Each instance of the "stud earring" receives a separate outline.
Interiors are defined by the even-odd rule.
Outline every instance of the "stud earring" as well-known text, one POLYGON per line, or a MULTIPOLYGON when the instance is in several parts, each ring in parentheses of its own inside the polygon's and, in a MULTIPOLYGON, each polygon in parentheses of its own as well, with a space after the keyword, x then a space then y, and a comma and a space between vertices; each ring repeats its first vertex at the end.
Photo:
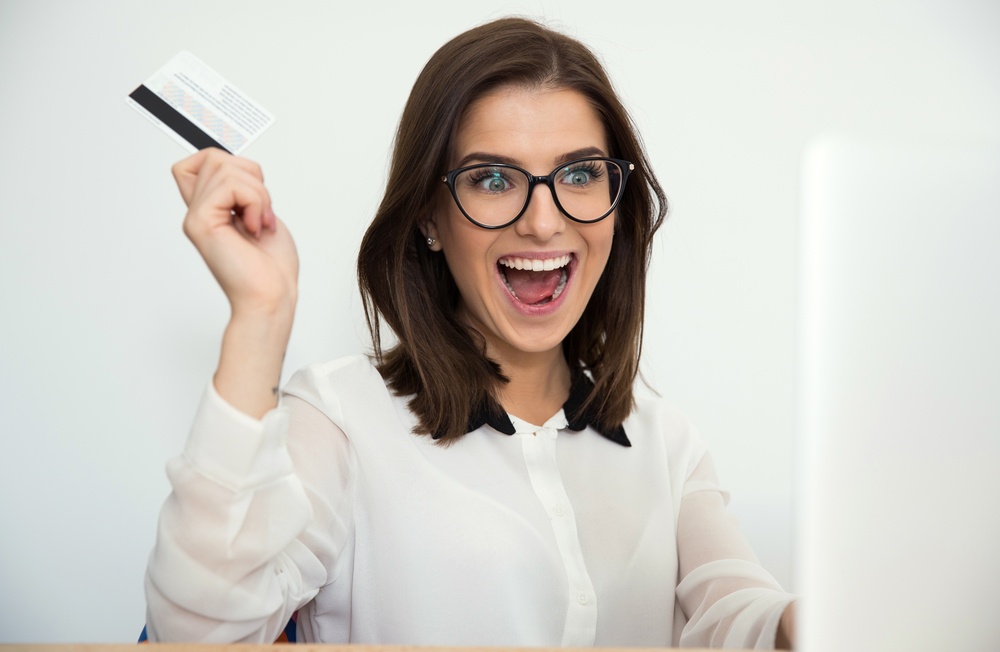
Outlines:
POLYGON ((426 242, 428 247, 433 247, 436 242, 436 239, 432 237, 427 237, 426 242))

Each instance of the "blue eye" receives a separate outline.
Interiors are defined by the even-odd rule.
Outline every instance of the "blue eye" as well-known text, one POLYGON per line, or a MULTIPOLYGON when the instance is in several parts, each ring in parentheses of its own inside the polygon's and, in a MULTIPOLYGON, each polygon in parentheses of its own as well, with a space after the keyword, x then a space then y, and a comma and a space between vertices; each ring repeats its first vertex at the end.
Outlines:
POLYGON ((572 186, 581 187, 586 186, 600 179, 604 176, 604 171, 602 163, 598 161, 586 161, 572 167, 563 168, 560 182, 572 186))
POLYGON ((483 168, 473 171, 468 178, 468 183, 480 190, 489 193, 500 193, 510 189, 512 185, 509 177, 498 169, 483 168))

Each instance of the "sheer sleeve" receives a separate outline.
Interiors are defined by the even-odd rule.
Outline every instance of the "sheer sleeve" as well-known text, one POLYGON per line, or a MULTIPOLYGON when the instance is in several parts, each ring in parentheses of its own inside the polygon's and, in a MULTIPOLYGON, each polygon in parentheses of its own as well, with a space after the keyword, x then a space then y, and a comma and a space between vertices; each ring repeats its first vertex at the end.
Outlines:
POLYGON ((679 640, 680 645, 686 647, 724 647, 773 649, 779 620, 785 608, 793 599, 760 564, 733 517, 725 510, 729 495, 719 487, 711 457, 706 453, 701 458, 685 483, 677 525, 679 568, 678 601, 687 620, 679 640))
POLYGON ((323 586, 337 579, 337 558, 350 536, 354 458, 347 437, 325 415, 302 399, 284 395, 282 405, 257 422, 229 405, 209 386, 205 392, 183 454, 168 463, 167 472, 173 489, 161 511, 155 546, 149 559, 146 576, 147 630, 151 641, 273 642, 294 611, 313 598, 323 586))

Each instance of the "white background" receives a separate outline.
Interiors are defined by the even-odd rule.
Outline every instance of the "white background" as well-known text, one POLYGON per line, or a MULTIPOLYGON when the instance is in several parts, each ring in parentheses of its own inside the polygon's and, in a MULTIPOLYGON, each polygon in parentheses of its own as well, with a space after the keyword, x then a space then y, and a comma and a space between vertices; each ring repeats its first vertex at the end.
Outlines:
POLYGON ((263 165, 277 211, 295 235, 302 260, 300 305, 285 374, 307 363, 364 350, 367 344, 353 272, 358 242, 378 202, 395 125, 412 82, 432 51, 459 32, 488 19, 515 13, 539 17, 588 43, 601 54, 642 132, 673 209, 659 238, 650 279, 644 370, 650 384, 689 414, 711 445, 735 512, 767 568, 792 589, 792 517, 797 186, 802 148, 814 135, 832 131, 876 136, 913 133, 966 142, 1000 142, 1000 5, 994 1, 842 2, 493 2, 488 7, 468 2, 172 2, 0 0, 0 637, 0 641, 133 641, 144 620, 142 577, 160 503, 167 493, 163 464, 180 450, 199 395, 211 375, 228 309, 180 227, 183 209, 168 170, 185 152, 124 104, 124 97, 181 49, 189 49, 277 116, 277 123, 246 153, 263 165))

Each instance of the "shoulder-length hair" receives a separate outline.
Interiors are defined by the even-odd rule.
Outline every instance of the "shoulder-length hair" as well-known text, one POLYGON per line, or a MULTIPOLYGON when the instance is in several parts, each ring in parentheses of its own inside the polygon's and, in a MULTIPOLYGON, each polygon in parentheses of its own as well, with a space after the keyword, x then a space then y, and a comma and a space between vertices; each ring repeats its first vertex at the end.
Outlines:
POLYGON ((385 194, 360 247, 357 274, 377 367, 390 388, 399 395, 411 397, 408 405, 417 418, 416 434, 431 434, 446 443, 466 434, 470 413, 502 410, 495 396, 506 381, 498 364, 486 356, 484 338, 457 318, 458 290, 442 256, 428 249, 419 227, 431 217, 442 196, 442 181, 463 114, 472 101, 501 86, 572 89, 584 95, 600 116, 607 133, 610 156, 635 163, 616 214, 615 233, 608 263, 582 316, 563 343, 564 353, 573 373, 588 372, 594 385, 582 408, 596 415, 600 428, 618 427, 634 407, 633 389, 641 350, 646 278, 653 235, 668 212, 665 195, 652 172, 638 134, 597 57, 579 41, 523 18, 504 18, 474 28, 449 41, 432 56, 416 80, 398 126, 385 194), (397 343, 385 350, 382 345, 381 319, 395 332, 397 343))

